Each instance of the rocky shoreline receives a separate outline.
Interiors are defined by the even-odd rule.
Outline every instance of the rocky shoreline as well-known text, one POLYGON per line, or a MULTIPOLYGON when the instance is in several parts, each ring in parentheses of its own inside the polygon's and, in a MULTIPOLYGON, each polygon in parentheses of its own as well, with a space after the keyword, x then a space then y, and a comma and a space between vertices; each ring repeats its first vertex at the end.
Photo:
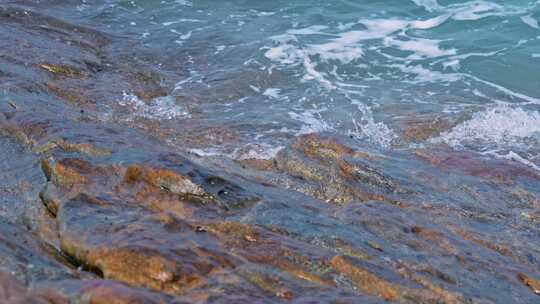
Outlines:
MULTIPOLYGON (((410 152, 359 150, 346 139, 326 134, 301 135, 271 160, 246 159, 237 161, 218 157, 201 157, 176 150, 165 141, 172 131, 147 119, 126 120, 118 102, 124 92, 133 92, 143 102, 168 95, 168 74, 154 68, 150 55, 125 50, 130 41, 40 14, 24 7, 0 5, 0 86, 4 94, 0 109, 0 299, 5 303, 383 303, 537 303, 540 299, 540 173, 516 162, 496 160, 442 146, 410 152)), ((217 136, 201 136, 198 129, 185 126, 185 142, 212 140, 217 136)), ((211 133, 226 140, 227 130, 211 129, 211 133)), ((416 128, 413 136, 422 138, 422 128, 416 128)))

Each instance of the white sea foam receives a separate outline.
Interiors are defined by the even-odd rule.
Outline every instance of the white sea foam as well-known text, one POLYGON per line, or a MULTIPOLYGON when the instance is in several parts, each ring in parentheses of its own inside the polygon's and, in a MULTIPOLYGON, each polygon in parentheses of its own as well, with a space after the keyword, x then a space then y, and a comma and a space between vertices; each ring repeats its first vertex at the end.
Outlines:
POLYGON ((496 16, 497 17, 520 15, 527 13, 528 8, 522 6, 504 5, 499 4, 483 0, 477 0, 461 3, 457 3, 445 6, 432 7, 431 11, 436 11, 451 15, 451 19, 462 21, 473 21, 482 19, 488 17, 496 16))
POLYGON ((419 83, 440 82, 453 82, 462 79, 462 75, 455 73, 444 73, 430 70, 420 65, 393 64, 392 65, 388 65, 388 67, 395 68, 399 69, 401 72, 416 76, 411 80, 402 80, 405 82, 417 84, 419 83))
MULTIPOLYGON (((407 40, 400 40, 390 37, 393 33, 398 33, 410 29, 429 29, 439 26, 451 16, 447 14, 430 19, 410 21, 398 19, 362 19, 355 23, 364 26, 365 30, 352 30, 339 33, 328 33, 328 26, 312 26, 304 28, 288 30, 285 34, 271 37, 276 45, 266 50, 265 57, 284 65, 298 65, 306 62, 306 69, 318 66, 309 57, 315 57, 324 62, 337 61, 343 64, 348 64, 361 58, 364 54, 363 45, 365 41, 381 39, 402 49, 414 52, 410 59, 455 55, 456 51, 452 49, 444 50, 439 47, 440 41, 421 38, 411 38, 407 40), (323 35, 332 37, 325 42, 318 44, 299 45, 299 35, 323 35)), ((323 80, 321 73, 310 70, 309 79, 323 80)), ((327 81, 321 81, 325 86, 333 88, 335 86, 329 86, 327 81)), ((341 29, 353 27, 346 27, 342 25, 341 29)))
POLYGON ((274 42, 278 44, 277 46, 269 49, 265 54, 266 57, 272 60, 278 61, 283 64, 292 64, 303 60, 307 56, 319 56, 321 60, 325 61, 332 60, 337 60, 343 63, 348 63, 361 57, 363 53, 360 43, 366 40, 381 39, 392 33, 404 28, 410 23, 406 21, 395 19, 378 19, 374 20, 363 20, 359 21, 368 29, 365 30, 349 31, 338 34, 334 34, 335 38, 325 43, 319 44, 313 44, 300 48, 293 44, 298 41, 295 35, 301 35, 324 34, 321 31, 327 28, 324 26, 313 26, 308 28, 289 30, 287 34, 273 37, 274 42))
POLYGON ((531 27, 536 29, 540 29, 540 27, 538 22, 534 17, 533 19, 532 15, 528 15, 526 16, 522 16, 521 19, 524 23, 531 27))
POLYGON ((491 16, 499 16, 507 14, 505 7, 491 2, 483 1, 473 1, 461 4, 457 4, 449 6, 449 10, 453 13, 453 20, 476 20, 491 16))
POLYGON ((281 98, 280 94, 281 90, 278 88, 267 88, 262 94, 262 95, 275 99, 279 99, 281 98))
POLYGON ((520 93, 513 91, 503 86, 499 85, 493 83, 479 78, 469 74, 458 74, 465 78, 469 78, 484 84, 492 87, 508 95, 509 96, 517 98, 525 101, 527 102, 522 104, 536 104, 540 105, 540 99, 538 98, 533 97, 520 93))
POLYGON ((410 27, 414 29, 423 29, 421 30, 431 29, 439 26, 445 22, 449 19, 451 15, 449 14, 446 14, 426 20, 419 20, 410 22, 410 27))
POLYGON ((123 97, 119 104, 125 107, 130 107, 134 112, 134 116, 143 117, 153 119, 169 120, 177 118, 189 118, 190 114, 182 106, 175 104, 175 98, 171 96, 167 96, 155 98, 148 103, 146 103, 138 98, 136 95, 123 92, 123 97))
POLYGON ((303 123, 302 127, 297 133, 298 135, 305 134, 313 133, 317 133, 334 130, 334 129, 330 124, 325 121, 321 114, 323 112, 328 109, 309 109, 299 113, 293 112, 289 112, 289 115, 292 119, 297 120, 303 123))
POLYGON ((491 150, 484 152, 480 154, 493 156, 497 158, 509 160, 517 162, 534 169, 538 171, 540 171, 540 166, 537 165, 533 162, 527 159, 519 154, 515 152, 510 150, 510 151, 499 150, 495 149, 497 150, 491 150))
POLYGON ((494 16, 503 16, 520 15, 527 12, 527 8, 513 6, 511 5, 503 5, 483 0, 478 0, 452 4, 445 6, 441 5, 435 0, 412 0, 416 5, 424 7, 427 10, 433 12, 440 12, 444 14, 439 18, 451 18, 455 20, 472 21, 494 16))
POLYGON ((352 100, 352 104, 356 105, 362 115, 360 119, 353 118, 352 121, 354 129, 349 130, 348 134, 357 138, 366 139, 370 142, 383 147, 388 148, 392 143, 398 137, 393 130, 391 130, 388 126, 381 122, 376 122, 373 117, 371 110, 367 105, 357 100, 352 100))
POLYGON ((223 155, 220 151, 214 148, 205 149, 201 149, 195 148, 197 149, 190 149, 188 152, 195 155, 202 157, 206 157, 219 156, 223 155))
POLYGON ((426 10, 431 11, 435 10, 441 7, 439 5, 437 1, 438 0, 412 0, 416 5, 424 7, 426 10))
POLYGON ((235 159, 239 160, 256 159, 270 159, 275 158, 279 151, 280 151, 285 147, 281 146, 276 146, 276 147, 266 144, 251 144, 245 147, 237 149, 229 156, 235 159))
POLYGON ((175 2, 181 5, 186 6, 192 7, 193 5, 192 1, 186 0, 175 0, 175 2))
POLYGON ((326 72, 317 69, 319 63, 314 61, 314 57, 323 62, 337 61, 343 64, 348 64, 361 58, 364 54, 363 45, 364 41, 381 39, 404 50, 413 52, 409 59, 416 59, 455 55, 456 51, 452 49, 444 50, 439 47, 440 41, 418 38, 411 38, 406 41, 388 37, 394 33, 403 31, 408 28, 419 29, 428 29, 442 24, 449 16, 443 16, 421 21, 410 21, 398 19, 361 19, 358 23, 365 27, 365 30, 353 30, 335 34, 326 33, 322 31, 328 30, 328 26, 313 26, 300 29, 289 30, 285 34, 272 37, 275 45, 265 51, 265 57, 286 66, 303 66, 305 73, 303 81, 315 80, 328 89, 337 89, 336 85, 329 80, 326 72), (318 44, 300 45, 298 35, 326 35, 332 37, 325 42, 318 44))
POLYGON ((400 50, 414 52, 406 59, 415 60, 426 58, 432 58, 444 56, 449 56, 457 54, 455 49, 448 49, 444 50, 439 47, 439 43, 442 41, 436 40, 418 38, 414 38, 407 40, 400 40, 389 37, 384 39, 385 46, 394 46, 400 49, 400 50))
MULTIPOLYGON (((344 96, 353 95, 362 95, 367 86, 346 82, 337 71, 338 65, 359 64, 356 61, 364 56, 364 44, 372 44, 372 40, 380 40, 381 44, 413 53, 406 58, 388 56, 389 60, 400 62, 430 58, 456 56, 456 49, 444 49, 440 47, 441 41, 422 38, 415 38, 403 34, 409 29, 421 30, 428 29, 441 25, 448 19, 450 15, 443 15, 432 19, 411 21, 398 19, 361 19, 357 23, 339 26, 338 30, 347 30, 336 34, 334 29, 324 26, 313 26, 289 30, 284 34, 272 37, 275 46, 265 49, 265 57, 287 68, 294 67, 301 67, 303 71, 302 82, 314 81, 324 88, 344 96), (317 44, 302 44, 305 35, 320 35, 324 42, 317 44), (364 26, 364 30, 349 30, 357 25, 364 26), (396 35, 409 37, 397 39, 396 35), (321 69, 322 63, 327 64, 321 69), (328 69, 328 65, 334 68, 328 69)), ((358 102, 360 112, 358 116, 351 116, 353 128, 348 131, 349 135, 366 140, 384 147, 389 147, 396 137, 395 133, 382 122, 375 121, 369 107, 358 102)), ((431 82, 451 82, 462 78, 456 74, 447 74, 430 70, 424 66, 401 63, 389 66, 395 68, 406 74, 412 74, 414 79, 405 80, 412 83, 431 82)), ((323 119, 320 110, 310 110, 302 112, 289 112, 291 118, 304 122, 298 133, 302 134, 315 132, 334 131, 334 127, 323 119)))
MULTIPOLYGON (((351 95, 360 96, 366 92, 366 86, 351 87, 356 83, 349 84, 350 75, 338 73, 343 65, 362 67, 366 65, 361 61, 376 52, 385 58, 376 64, 390 69, 392 77, 397 76, 402 82, 414 84, 439 83, 446 85, 451 82, 462 81, 469 85, 471 81, 489 86, 514 98, 524 100, 524 104, 540 104, 540 99, 516 92, 496 84, 459 71, 463 60, 473 56, 494 56, 505 49, 490 52, 458 54, 458 49, 444 46, 443 40, 427 39, 420 30, 428 30, 442 25, 450 20, 473 21, 492 16, 506 16, 517 15, 530 26, 534 27, 533 18, 523 7, 519 8, 481 0, 452 4, 444 6, 435 1, 423 0, 413 0, 416 4, 436 13, 434 18, 422 20, 406 20, 394 18, 384 19, 362 19, 333 27, 317 25, 289 30, 283 35, 272 37, 274 45, 265 51, 265 57, 274 62, 273 67, 297 67, 302 69, 302 81, 314 81, 324 88, 344 96, 351 95), (404 55, 388 50, 388 48, 408 52, 404 55), (313 39, 302 37, 310 35, 318 36, 313 39), (423 37, 414 37, 419 33, 423 37)), ((394 132, 383 123, 374 121, 370 108, 364 104, 359 117, 352 117, 353 129, 349 131, 350 135, 363 138, 383 146, 389 146, 395 138, 394 132)), ((481 128, 483 123, 489 124, 489 119, 500 119, 495 115, 502 110, 498 109, 482 114, 477 114, 474 120, 456 127, 453 133, 448 133, 441 140, 457 144, 464 142, 457 133, 464 132, 477 141, 483 136, 495 140, 496 134, 506 134, 511 138, 519 135, 520 128, 516 129, 516 134, 489 127, 481 128), (477 133, 473 132, 474 127, 479 127, 477 133)), ((320 132, 332 130, 340 127, 331 125, 324 120, 320 112, 310 110, 305 112, 289 112, 291 117, 304 123, 299 133, 320 132)), ((514 118, 537 120, 537 113, 527 116, 513 107, 508 112, 514 118)), ((504 124, 497 127, 505 128, 504 124)), ((506 125, 511 128, 518 126, 506 125)))
POLYGON ((481 112, 475 113, 471 119, 442 134, 436 141, 441 141, 455 147, 459 147, 468 144, 490 144, 501 145, 518 142, 523 139, 532 137, 539 134, 540 130, 540 113, 535 111, 527 111, 518 107, 512 107, 504 105, 500 105, 481 112))
POLYGON ((306 54, 300 49, 293 44, 297 41, 295 35, 286 34, 272 37, 277 46, 269 49, 264 53, 265 57, 273 61, 279 62, 285 65, 291 65, 296 64, 301 61, 306 54))
POLYGON ((241 148, 237 148, 230 152, 225 151, 221 148, 217 148, 213 147, 202 149, 191 149, 187 152, 196 155, 200 157, 226 157, 237 160, 243 160, 256 159, 265 160, 275 158, 278 153, 285 147, 283 146, 274 146, 267 144, 249 144, 241 148))
POLYGON ((191 19, 183 18, 176 21, 163 22, 162 25, 167 27, 174 24, 187 22, 194 23, 202 22, 201 20, 195 19, 191 19))
POLYGON ((194 31, 188 31, 187 33, 183 33, 179 32, 174 29, 171 29, 170 32, 177 34, 181 40, 186 40, 190 38, 193 32, 194 31))

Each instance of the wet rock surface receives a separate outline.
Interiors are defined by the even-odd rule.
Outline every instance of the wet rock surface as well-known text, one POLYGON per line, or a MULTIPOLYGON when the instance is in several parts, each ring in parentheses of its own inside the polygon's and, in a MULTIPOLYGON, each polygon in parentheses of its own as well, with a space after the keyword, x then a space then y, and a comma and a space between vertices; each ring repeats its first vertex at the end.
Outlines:
MULTIPOLYGON (((368 150, 354 145, 347 139, 318 133, 299 136, 273 159, 233 161, 217 157, 198 157, 173 148, 162 138, 171 131, 144 120, 119 119, 131 113, 119 104, 123 91, 131 91, 146 104, 167 94, 166 77, 151 68, 150 62, 124 56, 108 34, 47 17, 22 7, 0 5, 0 85, 9 95, 0 104, 0 296, 8 303, 382 303, 535 303, 539 300, 540 260, 540 177, 536 171, 510 161, 494 161, 475 154, 454 151, 444 147, 411 153, 368 150)), ((199 134, 227 134, 225 130, 202 131, 186 128, 194 131, 176 139, 211 141, 216 137, 199 134)), ((235 136, 223 136, 219 140, 234 140, 235 136)))

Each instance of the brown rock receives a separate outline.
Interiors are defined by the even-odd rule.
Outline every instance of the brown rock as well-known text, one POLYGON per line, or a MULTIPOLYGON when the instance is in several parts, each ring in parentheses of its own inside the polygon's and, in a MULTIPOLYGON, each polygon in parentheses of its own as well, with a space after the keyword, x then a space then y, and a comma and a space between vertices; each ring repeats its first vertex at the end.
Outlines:
POLYGON ((536 279, 530 277, 525 274, 521 273, 520 272, 517 276, 520 281, 525 285, 531 289, 535 294, 540 295, 540 281, 536 279))
POLYGON ((92 157, 97 157, 106 156, 111 154, 111 152, 105 149, 99 148, 92 144, 88 143, 71 143, 62 139, 58 139, 60 140, 55 140, 34 149, 35 152, 40 153, 46 153, 52 150, 57 148, 61 149, 66 152, 76 153, 80 153, 92 157))
POLYGON ((176 194, 183 195, 190 195, 204 197, 209 195, 198 185, 194 183, 187 177, 167 169, 162 169, 144 168, 140 166, 132 166, 127 169, 125 176, 125 181, 129 183, 134 183, 139 181, 143 181, 156 187, 161 188, 176 194))
POLYGON ((206 277, 216 270, 233 266, 228 254, 213 249, 213 242, 203 235, 196 234, 188 223, 177 220, 173 224, 169 220, 165 221, 143 210, 113 201, 108 201, 84 195, 80 195, 62 204, 57 216, 60 226, 59 232, 62 250, 89 270, 108 279, 118 280, 134 286, 140 286, 169 293, 179 294, 204 282, 206 277))
POLYGON ((330 262, 330 266, 351 279, 357 287, 368 294, 377 296, 389 301, 395 301, 402 297, 404 292, 401 286, 393 284, 380 278, 372 273, 360 267, 354 265, 342 256, 335 256, 330 262))
POLYGON ((347 155, 353 155, 355 151, 351 148, 342 144, 337 142, 337 140, 329 138, 322 138, 316 134, 307 134, 299 137, 293 145, 294 148, 302 152, 306 155, 311 158, 328 159, 338 159, 343 157, 347 155))
POLYGON ((466 303, 461 296, 448 292, 426 280, 415 276, 414 280, 427 288, 421 289, 405 287, 382 278, 377 275, 341 256, 335 256, 330 262, 331 267, 351 279, 355 286, 365 293, 376 296, 388 301, 392 301, 408 303, 442 303, 453 304, 466 303))
POLYGON ((410 193, 396 182, 393 178, 382 173, 378 169, 366 162, 377 158, 363 152, 357 151, 331 138, 322 137, 316 134, 310 134, 298 138, 296 142, 289 147, 280 151, 276 157, 276 165, 279 170, 291 176, 293 178, 282 180, 281 184, 295 190, 328 202, 340 205, 344 205, 357 200, 362 201, 377 200, 392 203, 396 202, 397 194, 408 194, 410 193))
POLYGON ((106 280, 64 280, 60 281, 48 282, 41 283, 34 287, 31 293, 34 297, 38 297, 47 301, 47 303, 58 304, 83 303, 100 304, 149 304, 180 303, 169 296, 152 292, 141 288, 134 288, 117 282, 106 280))
POLYGON ((40 63, 39 67, 53 74, 58 76, 71 77, 81 77, 82 75, 81 71, 77 69, 74 67, 67 65, 63 65, 47 63, 40 63))
POLYGON ((71 278, 75 276, 72 269, 58 261, 55 250, 49 250, 43 246, 36 235, 15 224, 6 222, 0 218, 0 272, 6 272, 15 277, 22 282, 27 284, 35 281, 47 279, 51 280, 60 279, 71 278))

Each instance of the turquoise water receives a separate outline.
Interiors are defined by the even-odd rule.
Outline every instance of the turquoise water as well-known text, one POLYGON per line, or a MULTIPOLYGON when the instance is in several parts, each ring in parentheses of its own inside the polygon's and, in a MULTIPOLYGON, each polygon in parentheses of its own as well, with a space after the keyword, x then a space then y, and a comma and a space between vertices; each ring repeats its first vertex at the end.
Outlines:
POLYGON ((170 98, 162 98, 149 105, 140 102, 129 92, 124 92, 120 103, 134 113, 172 124, 193 120, 208 126, 225 126, 240 135, 240 144, 192 148, 193 152, 201 154, 221 153, 237 158, 270 157, 296 135, 313 132, 328 132, 355 138, 359 145, 370 145, 382 149, 408 149, 428 145, 446 144, 455 149, 467 149, 495 157, 509 158, 540 169, 540 1, 438 1, 434 0, 354 1, 164 1, 60 1, 56 6, 44 5, 48 13, 105 31, 145 49, 157 58, 155 64, 169 74, 170 98), (452 121, 441 133, 418 140, 409 140, 403 135, 409 121, 452 121))

